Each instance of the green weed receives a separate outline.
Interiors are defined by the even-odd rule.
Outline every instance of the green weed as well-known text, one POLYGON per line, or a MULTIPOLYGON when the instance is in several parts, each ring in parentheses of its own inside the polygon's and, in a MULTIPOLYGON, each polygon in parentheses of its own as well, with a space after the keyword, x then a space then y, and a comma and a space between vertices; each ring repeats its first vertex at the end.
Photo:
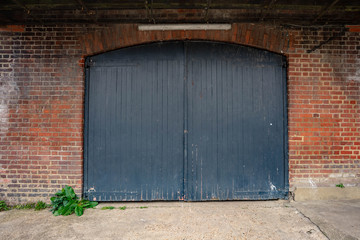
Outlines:
POLYGON ((12 207, 14 209, 22 210, 27 209, 34 209, 36 204, 34 203, 27 203, 25 204, 19 204, 12 207))
POLYGON ((4 211, 12 209, 22 210, 35 209, 35 211, 41 210, 49 207, 49 205, 41 201, 36 202, 38 203, 33 203, 19 204, 12 206, 11 207, 6 205, 7 204, 3 201, 0 201, 0 211, 4 211))
POLYGON ((37 211, 45 209, 51 206, 42 201, 38 201, 35 206, 35 211, 37 211))
POLYGON ((341 184, 337 184, 336 187, 343 188, 344 188, 346 187, 342 184, 344 183, 339 183, 341 184))
POLYGON ((111 210, 116 208, 112 206, 111 206, 105 206, 100 209, 102 210, 111 210))
POLYGON ((4 202, 6 201, 0 201, 0 212, 3 211, 5 211, 10 210, 9 206, 4 202))
POLYGON ((56 216, 63 215, 65 216, 70 215, 74 213, 78 216, 79 216, 83 215, 84 209, 87 208, 92 208, 98 205, 98 202, 95 202, 83 199, 79 200, 74 191, 70 186, 65 186, 62 190, 57 192, 54 197, 51 197, 51 202, 52 210, 51 208, 52 213, 56 216))

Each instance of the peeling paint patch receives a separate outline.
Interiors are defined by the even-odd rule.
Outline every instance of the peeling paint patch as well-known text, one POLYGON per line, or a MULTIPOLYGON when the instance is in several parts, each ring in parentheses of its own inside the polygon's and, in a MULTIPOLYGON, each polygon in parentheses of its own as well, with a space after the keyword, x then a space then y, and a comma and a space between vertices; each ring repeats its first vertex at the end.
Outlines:
POLYGON ((277 191, 277 189, 275 185, 274 186, 272 182, 269 182, 271 191, 277 191))

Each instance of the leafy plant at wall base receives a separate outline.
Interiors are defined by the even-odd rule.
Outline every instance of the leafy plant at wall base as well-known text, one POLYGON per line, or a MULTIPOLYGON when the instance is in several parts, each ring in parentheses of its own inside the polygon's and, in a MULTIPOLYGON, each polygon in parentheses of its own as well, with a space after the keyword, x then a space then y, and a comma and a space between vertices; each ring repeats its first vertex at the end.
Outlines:
POLYGON ((5 211, 10 210, 10 209, 5 202, 6 201, 0 201, 0 212, 3 211, 5 211))
POLYGON ((345 188, 345 186, 341 183, 339 184, 337 184, 336 187, 343 188, 345 188))
POLYGON ((52 209, 51 208, 52 213, 56 216, 63 215, 65 216, 70 215, 75 212, 76 215, 79 216, 83 215, 84 209, 87 208, 92 208, 98 205, 98 202, 95 202, 87 200, 81 199, 83 200, 79 200, 74 191, 70 186, 65 186, 62 190, 57 192, 54 197, 51 197, 51 201, 52 209))

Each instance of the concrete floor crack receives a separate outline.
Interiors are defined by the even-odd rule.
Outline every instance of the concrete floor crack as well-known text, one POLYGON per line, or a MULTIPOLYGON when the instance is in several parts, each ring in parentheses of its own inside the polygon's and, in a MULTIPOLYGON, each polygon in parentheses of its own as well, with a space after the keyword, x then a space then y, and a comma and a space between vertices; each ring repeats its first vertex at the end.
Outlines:
POLYGON ((332 240, 327 236, 326 232, 323 231, 320 226, 313 221, 310 219, 312 218, 310 218, 300 211, 298 208, 294 207, 303 217, 307 219, 318 228, 321 233, 323 233, 323 234, 328 240, 332 240))

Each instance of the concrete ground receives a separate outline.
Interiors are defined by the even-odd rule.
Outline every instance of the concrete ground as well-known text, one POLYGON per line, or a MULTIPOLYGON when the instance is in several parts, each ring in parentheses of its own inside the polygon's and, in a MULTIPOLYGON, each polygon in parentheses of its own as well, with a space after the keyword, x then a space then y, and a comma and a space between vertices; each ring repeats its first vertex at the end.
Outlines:
POLYGON ((204 202, 200 203, 174 202, 130 203, 102 203, 95 209, 87 209, 82 217, 78 217, 74 215, 64 217, 62 216, 55 217, 47 210, 36 212, 32 210, 13 210, 0 213, 0 239, 4 240, 25 239, 148 239, 219 239, 223 240, 230 239, 327 239, 316 225, 300 213, 286 201, 269 201, 243 202, 204 202), (113 206, 117 208, 121 206, 127 206, 126 210, 115 209, 111 210, 100 210, 105 206, 113 206), (148 208, 139 208, 144 206, 148 208))
POLYGON ((320 229, 329 239, 342 240, 360 239, 360 199, 356 199, 354 200, 311 201, 299 202, 292 202, 291 205, 297 209, 305 216, 309 218, 313 223, 317 225, 320 229))
POLYGON ((230 239, 318 239, 354 239, 350 236, 359 236, 359 201, 350 201, 346 203, 338 202, 329 202, 324 205, 319 202, 305 202, 301 203, 285 201, 239 201, 237 202, 163 202, 141 203, 102 203, 95 209, 87 209, 81 217, 73 215, 65 217, 61 216, 55 217, 47 210, 40 211, 28 210, 13 210, 0 213, 0 240, 12 239, 141 239, 219 239, 223 240, 230 239), (327 232, 330 225, 340 228, 342 235, 332 235, 327 232), (113 206, 117 208, 112 210, 100 210, 105 206, 113 206), (120 206, 127 206, 126 210, 119 210, 120 206), (320 220, 329 217, 329 221, 320 220), (311 215, 315 215, 315 221, 311 215))

